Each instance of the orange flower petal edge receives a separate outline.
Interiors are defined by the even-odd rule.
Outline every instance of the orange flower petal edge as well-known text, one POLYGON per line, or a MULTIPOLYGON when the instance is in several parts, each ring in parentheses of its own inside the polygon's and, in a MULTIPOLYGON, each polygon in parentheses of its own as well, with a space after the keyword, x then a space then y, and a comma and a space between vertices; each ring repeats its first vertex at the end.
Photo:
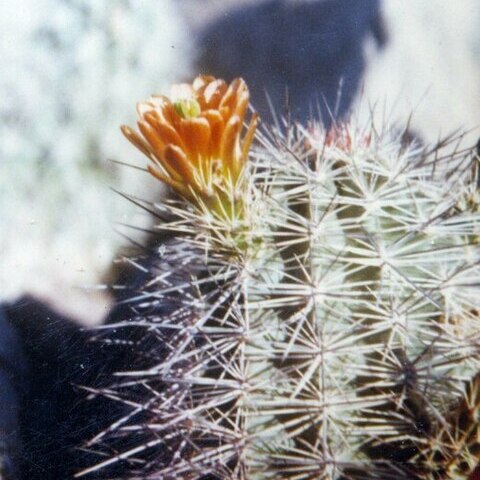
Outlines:
POLYGON ((139 133, 126 125, 121 127, 122 132, 131 143, 151 160, 148 170, 155 177, 167 184, 183 197, 194 202, 199 199, 203 204, 210 204, 212 199, 222 202, 222 210, 229 206, 224 203, 240 195, 242 190, 243 173, 258 122, 257 115, 253 114, 245 129, 245 119, 249 104, 249 90, 243 79, 237 78, 228 85, 225 81, 211 76, 200 75, 190 84, 173 85, 171 97, 161 96, 153 96, 148 100, 137 105, 139 133))

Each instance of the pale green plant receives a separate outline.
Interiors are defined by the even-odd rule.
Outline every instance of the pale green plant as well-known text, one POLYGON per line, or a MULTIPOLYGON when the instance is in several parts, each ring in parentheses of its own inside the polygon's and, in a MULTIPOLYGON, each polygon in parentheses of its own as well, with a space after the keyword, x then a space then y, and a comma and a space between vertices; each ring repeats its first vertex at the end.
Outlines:
POLYGON ((354 119, 327 129, 313 123, 308 129, 286 123, 280 128, 258 132, 243 173, 242 208, 221 214, 202 203, 176 197, 155 205, 133 200, 159 218, 159 252, 146 262, 130 259, 147 279, 131 294, 132 319, 107 327, 116 331, 135 328, 142 332, 137 347, 143 366, 119 373, 117 384, 103 393, 126 404, 128 413, 88 445, 115 444, 118 451, 82 474, 106 471, 117 463, 124 466, 121 478, 170 479, 336 480, 359 479, 406 480, 467 479, 479 461, 480 279, 478 158, 472 150, 444 154, 443 143, 432 148, 406 138, 405 133, 388 125, 360 124, 354 119))

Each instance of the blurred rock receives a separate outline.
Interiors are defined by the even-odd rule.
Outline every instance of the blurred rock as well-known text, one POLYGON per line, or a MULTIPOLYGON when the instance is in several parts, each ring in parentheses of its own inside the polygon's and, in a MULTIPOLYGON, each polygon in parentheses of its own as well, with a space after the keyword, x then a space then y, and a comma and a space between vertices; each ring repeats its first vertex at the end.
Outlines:
POLYGON ((331 114, 339 118, 346 113, 356 95, 365 66, 364 47, 367 40, 372 37, 379 46, 384 46, 386 38, 382 23, 379 0, 344 0, 304 1, 268 0, 230 8, 223 16, 214 17, 201 31, 198 63, 200 70, 229 80, 241 75, 248 83, 252 92, 252 104, 267 122, 271 117, 271 109, 266 96, 267 92, 277 113, 283 114, 287 103, 293 118, 304 122, 313 117, 321 116, 328 124, 331 114))

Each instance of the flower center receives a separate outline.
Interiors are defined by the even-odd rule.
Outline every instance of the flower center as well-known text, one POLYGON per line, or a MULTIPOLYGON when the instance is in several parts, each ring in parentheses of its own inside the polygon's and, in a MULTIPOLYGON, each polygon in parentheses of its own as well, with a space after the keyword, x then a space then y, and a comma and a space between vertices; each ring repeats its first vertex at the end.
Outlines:
POLYGON ((175 111, 183 118, 187 119, 194 118, 200 115, 201 111, 200 104, 193 98, 185 98, 175 101, 173 104, 175 111))

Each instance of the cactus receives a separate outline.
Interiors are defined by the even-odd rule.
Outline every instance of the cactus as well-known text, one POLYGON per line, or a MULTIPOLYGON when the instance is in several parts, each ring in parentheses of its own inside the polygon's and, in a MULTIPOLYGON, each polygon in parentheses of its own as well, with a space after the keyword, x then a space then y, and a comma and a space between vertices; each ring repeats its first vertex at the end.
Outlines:
POLYGON ((478 157, 470 150, 454 151, 442 143, 431 148, 406 139, 402 129, 352 119, 326 130, 320 125, 288 125, 255 132, 256 119, 254 115, 244 135, 242 131, 249 91, 240 79, 229 85, 209 77, 199 77, 176 102, 160 96, 140 106, 139 134, 124 126, 124 135, 152 160, 149 171, 171 186, 176 195, 156 205, 131 199, 161 220, 156 229, 161 246, 149 260, 130 259, 147 278, 131 295, 132 318, 107 328, 107 336, 135 329, 140 367, 120 372, 112 388, 102 393, 126 405, 127 414, 91 441, 108 458, 78 475, 87 475, 121 465, 120 478, 172 479, 335 480, 366 479, 467 480, 480 460, 480 318, 480 206, 478 157))

